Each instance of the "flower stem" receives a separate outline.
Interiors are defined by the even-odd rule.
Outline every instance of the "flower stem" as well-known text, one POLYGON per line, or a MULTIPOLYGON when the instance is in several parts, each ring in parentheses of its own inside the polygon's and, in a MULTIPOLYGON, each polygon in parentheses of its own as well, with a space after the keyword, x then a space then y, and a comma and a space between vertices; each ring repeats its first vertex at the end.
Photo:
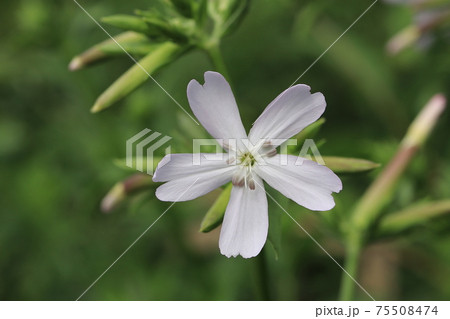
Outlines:
MULTIPOLYGON (((257 299, 262 300, 271 300, 270 296, 269 285, 269 278, 267 268, 267 263, 265 253, 263 249, 258 256, 256 256, 254 261, 255 283, 257 294, 257 299)), ((216 70, 224 76, 232 87, 232 82, 227 69, 220 47, 220 42, 216 41, 210 43, 207 45, 203 46, 216 70)))
POLYGON ((348 237, 347 242, 347 249, 345 265, 344 266, 345 272, 342 273, 342 277, 340 290, 339 295, 339 300, 344 301, 350 301, 354 300, 355 286, 354 280, 356 280, 358 273, 360 254, 363 247, 363 242, 361 238, 360 234, 355 232, 353 235, 348 237))
POLYGON ((255 279, 257 295, 257 299, 267 301, 271 300, 270 296, 268 276, 266 258, 264 248, 257 257, 256 255, 254 262, 255 270, 255 279))
POLYGON ((405 136, 402 141, 396 154, 381 173, 369 187, 360 199, 352 213, 348 227, 349 231, 346 240, 347 252, 345 266, 346 274, 344 271, 341 283, 340 296, 340 300, 352 300, 354 297, 355 283, 359 266, 360 253, 364 246, 366 233, 370 231, 371 227, 378 222, 381 216, 383 208, 388 204, 394 195, 395 187, 400 177, 418 149, 423 145, 444 109, 446 104, 446 99, 442 94, 437 94, 430 99, 416 118, 411 124, 405 136))
POLYGON ((230 82, 231 82, 231 80, 224 60, 221 52, 220 45, 219 43, 214 43, 205 47, 205 49, 210 59, 216 70, 220 73, 230 82))

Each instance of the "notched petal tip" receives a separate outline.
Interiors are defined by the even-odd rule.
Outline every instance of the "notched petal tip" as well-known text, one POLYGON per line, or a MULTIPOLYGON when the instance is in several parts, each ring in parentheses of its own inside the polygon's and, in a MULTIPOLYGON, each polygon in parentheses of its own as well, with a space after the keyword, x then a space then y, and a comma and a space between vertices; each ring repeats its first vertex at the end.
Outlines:
POLYGON ((206 71, 204 74, 205 83, 212 80, 217 79, 219 80, 226 81, 225 77, 220 73, 213 71, 206 71))
POLYGON ((337 185, 336 190, 333 190, 333 192, 338 193, 343 189, 343 185, 341 179, 340 181, 339 177, 337 177, 337 185))
POLYGON ((236 258, 239 256, 240 256, 245 259, 247 259, 255 257, 261 252, 262 248, 260 249, 256 252, 251 253, 245 252, 229 252, 225 250, 227 249, 220 248, 220 253, 228 258, 236 258))
POLYGON ((259 253, 258 254, 246 256, 242 255, 239 253, 232 255, 228 255, 221 252, 221 254, 227 257, 228 258, 238 258, 236 257, 240 256, 245 259, 253 258, 257 256, 259 253))
POLYGON ((207 83, 215 79, 219 79, 225 81, 227 80, 223 77, 223 75, 217 72, 211 71, 206 71, 204 74, 204 83, 202 84, 200 84, 197 80, 193 79, 189 82, 187 88, 188 94, 192 89, 199 88, 199 87, 204 88, 207 83))
POLYGON ((194 94, 194 91, 200 89, 198 88, 202 88, 202 86, 197 80, 193 79, 188 83, 187 89, 187 93, 188 99, 194 94))

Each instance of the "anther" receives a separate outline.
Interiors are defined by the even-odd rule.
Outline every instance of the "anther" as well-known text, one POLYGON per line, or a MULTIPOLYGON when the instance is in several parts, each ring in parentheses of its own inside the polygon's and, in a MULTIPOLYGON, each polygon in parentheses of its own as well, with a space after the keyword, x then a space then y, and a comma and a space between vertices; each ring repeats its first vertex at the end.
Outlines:
POLYGON ((272 149, 266 153, 264 155, 268 157, 272 157, 276 155, 277 154, 277 150, 274 148, 272 149))
POLYGON ((245 179, 243 175, 239 174, 235 174, 232 178, 232 183, 235 187, 236 186, 242 187, 244 185, 245 181, 245 179))
POLYGON ((235 161, 235 157, 231 157, 227 159, 226 163, 229 164, 233 164, 235 161))

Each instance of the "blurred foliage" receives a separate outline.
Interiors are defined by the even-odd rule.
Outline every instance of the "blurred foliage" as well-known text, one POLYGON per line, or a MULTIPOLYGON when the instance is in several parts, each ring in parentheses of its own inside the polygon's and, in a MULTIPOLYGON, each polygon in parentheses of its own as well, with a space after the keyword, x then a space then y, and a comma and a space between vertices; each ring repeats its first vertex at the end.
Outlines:
MULTIPOLYGON (((122 202, 111 215, 100 213, 101 198, 117 181, 126 179, 131 172, 117 168, 112 159, 125 157, 125 140, 146 127, 172 137, 172 152, 189 151, 192 137, 207 137, 156 84, 149 80, 127 98, 117 102, 122 106, 97 115, 90 114, 89 109, 98 95, 134 63, 124 56, 76 73, 68 73, 67 66, 74 55, 107 39, 103 31, 73 2, 20 0, 2 3, 0 14, 2 44, 0 48, 0 188, 0 274, 0 300, 75 300, 170 204, 156 201, 153 185, 122 202)), ((379 2, 322 57, 300 80, 325 95, 328 106, 325 114, 327 121, 314 138, 327 141, 319 148, 323 155, 363 158, 385 165, 395 153, 398 144, 408 125, 428 99, 436 92, 450 93, 450 58, 448 37, 439 36, 427 47, 410 46, 393 56, 386 53, 386 43, 396 34, 413 23, 413 8, 379 2)), ((227 259, 218 252, 218 229, 205 234, 198 231, 205 214, 220 194, 220 189, 194 201, 176 204, 82 299, 101 300, 221 300, 254 299, 256 281, 254 267, 257 260, 227 259)), ((344 6, 336 1, 254 0, 244 20, 221 44, 245 127, 249 127, 269 102, 292 83, 368 6, 368 2, 352 1, 344 6)), ((450 215, 440 214, 429 222, 419 222, 397 239, 384 238, 382 244, 369 247, 363 257, 360 283, 378 299, 448 300, 450 296, 450 215), (381 262, 380 267, 369 267, 375 259, 381 262)), ((266 245, 271 297, 283 300, 334 300, 339 287, 341 271, 293 221, 271 204, 269 214, 280 214, 281 239, 270 240, 279 258, 274 259, 274 250, 266 245)), ((431 137, 399 180, 392 202, 382 210, 385 215, 399 211, 391 216, 391 229, 409 206, 422 208, 450 197, 450 147, 448 139, 450 120, 447 110, 441 118, 431 137)), ((282 206, 342 264, 344 248, 340 242, 339 221, 347 218, 351 208, 380 170, 368 174, 342 175, 344 190, 336 196, 336 208, 330 212, 312 213, 288 200, 282 206)), ((157 81, 187 109, 186 86, 192 78, 201 79, 204 72, 213 68, 205 55, 197 51, 189 51, 156 75, 157 81)), ((153 1, 136 0, 131 4, 121 1, 79 2, 96 19, 121 13, 132 15, 134 8, 152 8, 153 1)), ((114 35, 124 31, 104 25, 114 35)), ((359 290, 359 299, 368 299, 359 290)))

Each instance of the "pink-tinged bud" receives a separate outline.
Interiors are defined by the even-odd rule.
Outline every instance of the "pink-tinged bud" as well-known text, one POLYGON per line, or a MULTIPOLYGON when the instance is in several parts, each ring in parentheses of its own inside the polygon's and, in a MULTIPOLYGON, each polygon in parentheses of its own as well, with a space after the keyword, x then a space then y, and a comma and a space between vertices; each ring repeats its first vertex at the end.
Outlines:
POLYGON ((71 71, 75 71, 81 69, 83 67, 83 63, 81 58, 79 56, 75 56, 71 61, 68 67, 69 70, 71 71))
POLYGON ((105 213, 109 213, 110 212, 120 203, 124 200, 126 196, 123 184, 124 183, 120 182, 116 184, 113 187, 107 194, 103 199, 101 203, 101 211, 105 213))
POLYGON ((386 46, 388 53, 392 55, 396 55, 404 49, 414 44, 418 40, 420 36, 420 32, 419 28, 414 25, 412 25, 403 29, 389 40, 386 46))
POLYGON ((407 133, 402 142, 402 145, 406 147, 409 146, 420 146, 426 139, 429 135, 431 131, 434 127, 440 115, 444 111, 446 104, 446 97, 442 94, 435 94, 429 101, 416 118, 410 126, 407 133))
POLYGON ((121 203, 125 199, 131 194, 144 188, 152 183, 152 178, 150 175, 142 174, 135 174, 126 179, 115 184, 111 190, 107 194, 103 199, 101 203, 101 211, 105 213, 109 213, 121 203))

